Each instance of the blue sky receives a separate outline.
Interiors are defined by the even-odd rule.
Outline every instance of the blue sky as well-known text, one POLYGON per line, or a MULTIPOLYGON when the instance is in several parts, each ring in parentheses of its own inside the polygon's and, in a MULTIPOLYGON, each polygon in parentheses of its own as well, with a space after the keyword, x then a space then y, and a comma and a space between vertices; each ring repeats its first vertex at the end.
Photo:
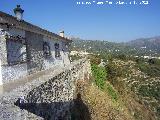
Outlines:
MULTIPOLYGON (((18 3, 25 10, 24 15, 24 20, 25 20, 46 29, 51 31, 57 33, 61 30, 64 30, 66 35, 71 36, 79 37, 84 39, 103 40, 112 41, 116 42, 127 41, 139 38, 158 36, 160 36, 160 0, 149 0, 149 5, 118 5, 114 4, 110 5, 105 4, 103 5, 98 5, 94 4, 90 5, 77 5, 76 2, 92 2, 92 0, 0 0, 0 11, 2 11, 13 15, 13 9, 18 3)), ((135 0, 120 0, 128 3, 135 0)), ((95 0, 96 2, 101 1, 105 2, 105 0, 95 0)), ((119 0, 109 0, 114 2, 119 0)), ((142 0, 137 0, 138 3, 142 0)))

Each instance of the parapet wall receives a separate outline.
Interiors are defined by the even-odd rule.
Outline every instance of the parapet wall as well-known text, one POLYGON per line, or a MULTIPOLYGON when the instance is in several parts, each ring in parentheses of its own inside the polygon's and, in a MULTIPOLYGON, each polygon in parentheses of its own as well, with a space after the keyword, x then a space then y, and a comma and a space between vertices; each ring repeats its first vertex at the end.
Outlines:
POLYGON ((0 118, 1 120, 6 119, 4 120, 33 119, 49 119, 53 120, 62 119, 70 119, 70 109, 73 104, 73 101, 76 88, 76 81, 81 80, 85 80, 89 79, 91 73, 89 60, 84 59, 75 62, 70 65, 60 69, 60 68, 56 70, 53 69, 53 70, 37 78, 31 82, 26 83, 24 86, 21 86, 15 89, 8 93, 6 93, 0 96, 0 118))

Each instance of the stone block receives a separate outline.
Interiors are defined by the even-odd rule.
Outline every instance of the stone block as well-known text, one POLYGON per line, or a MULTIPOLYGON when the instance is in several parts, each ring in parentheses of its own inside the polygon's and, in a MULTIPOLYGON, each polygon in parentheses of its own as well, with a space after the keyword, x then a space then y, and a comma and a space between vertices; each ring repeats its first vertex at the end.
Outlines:
POLYGON ((2 70, 1 63, 1 59, 0 61, 0 85, 2 85, 3 84, 2 79, 2 70))

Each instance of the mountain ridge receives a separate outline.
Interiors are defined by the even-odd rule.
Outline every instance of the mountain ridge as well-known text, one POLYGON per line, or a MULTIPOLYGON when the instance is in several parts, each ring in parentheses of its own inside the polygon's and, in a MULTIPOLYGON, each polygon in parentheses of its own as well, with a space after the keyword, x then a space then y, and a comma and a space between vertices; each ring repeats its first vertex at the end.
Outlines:
POLYGON ((159 56, 160 54, 160 38, 159 36, 157 37, 145 38, 135 39, 137 40, 132 40, 128 42, 124 42, 118 43, 101 40, 83 40, 79 38, 72 38, 73 42, 71 47, 73 51, 77 49, 80 50, 84 50, 89 52, 98 53, 106 52, 109 53, 121 54, 134 55, 138 55, 145 56, 143 55, 152 56, 159 56))

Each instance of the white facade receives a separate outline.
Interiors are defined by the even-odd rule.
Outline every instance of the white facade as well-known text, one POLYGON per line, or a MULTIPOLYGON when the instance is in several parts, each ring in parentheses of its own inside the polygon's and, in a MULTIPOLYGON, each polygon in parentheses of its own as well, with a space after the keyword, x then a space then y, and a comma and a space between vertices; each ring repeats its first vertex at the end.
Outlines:
POLYGON ((2 61, 0 67, 0 84, 7 83, 13 80, 15 80, 33 73, 43 70, 45 70, 56 67, 63 67, 71 63, 70 62, 68 55, 69 55, 68 44, 68 43, 72 41, 67 41, 66 38, 60 36, 45 30, 23 21, 19 21, 11 16, 7 14, 3 13, 0 12, 0 23, 0 28, 1 34, 3 30, 4 35, 0 34, 0 61, 2 61), (44 47, 44 43, 48 43, 47 44, 49 48, 49 53, 50 53, 49 57, 45 57, 44 47), (59 48, 58 50, 59 56, 57 57, 56 55, 55 44, 58 44, 59 48))
POLYGON ((0 61, 0 85, 2 85, 3 84, 2 79, 2 72, 1 63, 1 59, 0 61))

